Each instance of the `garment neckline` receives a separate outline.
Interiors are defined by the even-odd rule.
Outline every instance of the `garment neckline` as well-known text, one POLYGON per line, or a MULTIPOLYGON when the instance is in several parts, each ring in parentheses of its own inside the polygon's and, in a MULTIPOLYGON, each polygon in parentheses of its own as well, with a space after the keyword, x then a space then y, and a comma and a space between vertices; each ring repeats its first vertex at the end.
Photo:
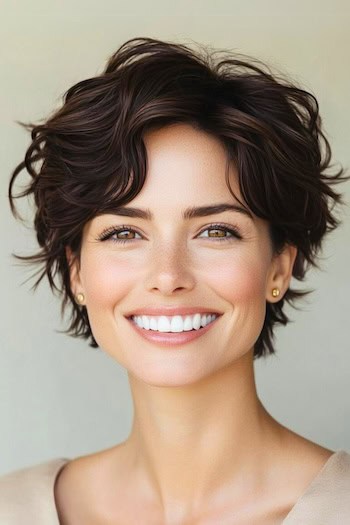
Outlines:
POLYGON ((59 518, 60 518, 56 500, 56 493, 55 495, 56 484, 59 476, 66 465, 71 461, 72 461, 72 458, 57 458, 57 463, 55 467, 51 492, 52 500, 52 504, 55 511, 55 513, 56 523, 53 525, 60 525, 60 521, 59 518))
MULTIPOLYGON (((310 482, 302 494, 298 498, 293 506, 283 520, 281 525, 288 525, 287 520, 291 519, 296 511, 304 501, 316 483, 322 478, 324 474, 338 457, 343 454, 348 454, 344 449, 340 449, 333 452, 328 458, 316 475, 310 482)), ((54 475, 52 495, 57 518, 59 518, 58 508, 57 508, 55 496, 55 487, 58 477, 63 469, 66 465, 72 459, 68 458, 58 458, 59 463, 60 462, 59 466, 54 475)))
MULTIPOLYGON (((335 451, 331 454, 318 472, 310 482, 307 486, 303 493, 298 498, 293 506, 283 520, 281 525, 289 525, 288 521, 293 518, 293 515, 299 508, 304 502, 313 488, 319 481, 323 477, 325 473, 339 456, 344 453, 348 453, 344 450, 340 449, 335 451)), ((289 524, 292 525, 292 523, 289 524)))

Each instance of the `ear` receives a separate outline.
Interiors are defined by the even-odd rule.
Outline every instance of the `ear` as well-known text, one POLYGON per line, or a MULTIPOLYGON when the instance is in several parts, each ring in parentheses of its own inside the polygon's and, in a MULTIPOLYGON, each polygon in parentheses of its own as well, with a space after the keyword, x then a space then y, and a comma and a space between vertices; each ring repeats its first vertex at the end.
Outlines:
POLYGON ((289 286, 292 275, 293 268, 297 253, 297 248, 291 244, 286 244, 283 249, 274 255, 271 262, 271 266, 267 280, 266 299, 269 302, 278 302, 285 294, 289 286), (272 290, 278 287, 279 293, 278 297, 272 296, 272 290))
POLYGON ((66 246, 65 250, 67 262, 69 267, 70 279, 70 284, 72 292, 75 296, 80 293, 84 293, 83 286, 80 277, 80 266, 78 257, 74 254, 69 246, 66 246))

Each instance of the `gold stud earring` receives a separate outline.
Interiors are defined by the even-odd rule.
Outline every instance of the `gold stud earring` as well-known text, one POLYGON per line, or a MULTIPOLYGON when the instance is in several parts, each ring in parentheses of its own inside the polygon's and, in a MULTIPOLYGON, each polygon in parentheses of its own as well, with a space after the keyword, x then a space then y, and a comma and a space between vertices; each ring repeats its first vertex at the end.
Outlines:
POLYGON ((272 295, 273 297, 277 297, 280 295, 280 291, 279 288, 273 288, 272 291, 272 295))
POLYGON ((83 304, 85 299, 84 294, 82 293, 78 293, 76 296, 76 300, 79 304, 83 304))

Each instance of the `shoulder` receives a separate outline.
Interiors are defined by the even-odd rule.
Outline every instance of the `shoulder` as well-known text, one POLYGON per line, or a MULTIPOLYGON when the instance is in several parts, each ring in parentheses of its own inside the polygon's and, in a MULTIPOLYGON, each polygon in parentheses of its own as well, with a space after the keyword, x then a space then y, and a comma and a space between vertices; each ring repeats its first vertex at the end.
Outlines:
POLYGON ((4 475, 0 476, 0 523, 6 525, 17 525, 25 523, 28 525, 37 524, 58 524, 54 496, 54 486, 57 475, 63 466, 67 463, 68 459, 62 458, 56 458, 46 462, 14 471, 4 475))
POLYGON ((326 498, 331 498, 335 501, 341 502, 345 496, 350 508, 350 453, 344 450, 338 450, 332 454, 310 486, 308 493, 317 497, 321 494, 326 498))
POLYGON ((284 525, 292 525, 300 523, 310 524, 319 523, 350 523, 350 453, 344 450, 338 450, 331 455, 319 473, 310 484, 285 521, 284 525))
POLYGON ((346 500, 349 512, 350 510, 350 453, 344 450, 339 450, 332 455, 324 466, 323 468, 310 487, 310 494, 315 494, 316 496, 323 494, 325 498, 330 498, 340 503, 346 500))
POLYGON ((116 494, 120 495, 125 485, 125 480, 128 468, 122 455, 123 443, 108 449, 75 458, 67 463, 58 476, 55 488, 55 498, 60 520, 64 523, 96 523, 111 521, 110 514, 117 504, 118 513, 122 502, 116 494))

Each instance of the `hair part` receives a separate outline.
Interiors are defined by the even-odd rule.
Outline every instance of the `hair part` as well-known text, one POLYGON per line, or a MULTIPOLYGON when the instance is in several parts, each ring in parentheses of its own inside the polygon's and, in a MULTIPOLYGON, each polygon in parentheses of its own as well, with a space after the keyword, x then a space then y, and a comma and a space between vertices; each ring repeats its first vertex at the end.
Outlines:
MULTIPOLYGON (((266 65, 254 59, 223 50, 210 51, 202 45, 197 52, 185 45, 145 37, 128 40, 111 56, 103 72, 99 75, 76 83, 64 94, 62 106, 41 124, 20 124, 30 131, 32 140, 23 160, 13 171, 9 186, 9 197, 12 213, 20 218, 13 199, 33 195, 35 206, 34 226, 41 251, 29 256, 14 255, 17 259, 40 266, 33 288, 46 276, 52 290, 62 297, 62 316, 68 305, 71 310, 70 323, 66 333, 89 340, 92 347, 98 347, 91 330, 86 308, 76 303, 70 284, 70 270, 65 250, 68 245, 79 261, 83 226, 94 217, 133 200, 143 187, 147 172, 147 154, 143 139, 147 131, 175 123, 188 123, 220 140, 226 149, 228 162, 233 162, 238 172, 240 191, 245 205, 257 216, 268 221, 274 250, 278 253, 287 243, 296 246, 298 251, 292 276, 302 282, 309 267, 317 265, 317 257, 325 234, 336 228, 339 222, 333 211, 334 206, 342 202, 341 196, 332 186, 348 179, 341 167, 333 173, 326 172, 331 166, 331 147, 322 129, 318 104, 314 95, 298 87, 296 83, 271 72, 266 65), (21 193, 14 195, 14 182, 24 168, 32 179, 21 193)), ((277 303, 267 302, 264 326, 254 348, 254 358, 274 352, 273 329, 278 324, 286 325, 289 320, 284 310, 285 302, 295 306, 295 301, 309 292, 293 290, 291 286, 277 303)))

